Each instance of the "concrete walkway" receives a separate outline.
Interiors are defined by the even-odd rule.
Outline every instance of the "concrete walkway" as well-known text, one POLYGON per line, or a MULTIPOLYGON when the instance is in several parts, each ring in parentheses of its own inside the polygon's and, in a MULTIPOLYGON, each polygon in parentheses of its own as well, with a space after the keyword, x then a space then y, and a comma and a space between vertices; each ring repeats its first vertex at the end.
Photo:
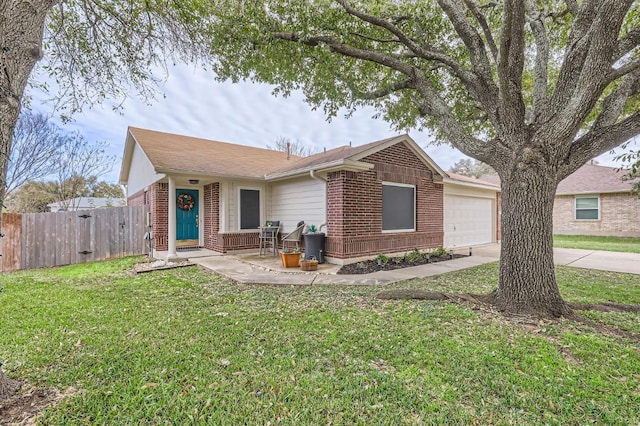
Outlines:
POLYGON ((341 266, 327 264, 319 265, 319 271, 305 272, 297 268, 285 269, 281 267, 279 258, 264 257, 260 263, 252 262, 250 257, 239 255, 226 255, 195 258, 190 258, 191 261, 237 282, 245 284, 282 285, 375 285, 388 284, 416 278, 431 276, 468 268, 498 260, 496 258, 480 256, 465 257, 448 261, 389 271, 381 271, 368 274, 350 275, 339 275, 335 273, 341 266), (273 267, 264 266, 266 262, 273 263, 273 267))
MULTIPOLYGON (((226 255, 212 255, 208 253, 186 252, 181 257, 188 257, 191 261, 239 283, 262 285, 379 285, 395 283, 411 279, 432 276, 494 262, 499 260, 500 244, 473 247, 473 255, 448 261, 389 271, 381 271, 369 274, 355 275, 337 275, 340 265, 320 264, 318 271, 306 272, 296 268, 283 268, 278 257, 268 256, 258 256, 254 254, 226 255)), ((557 248, 553 250, 555 264, 575 267, 636 274, 640 274, 640 254, 557 248)), ((465 249, 459 253, 467 254, 469 249, 465 249)))

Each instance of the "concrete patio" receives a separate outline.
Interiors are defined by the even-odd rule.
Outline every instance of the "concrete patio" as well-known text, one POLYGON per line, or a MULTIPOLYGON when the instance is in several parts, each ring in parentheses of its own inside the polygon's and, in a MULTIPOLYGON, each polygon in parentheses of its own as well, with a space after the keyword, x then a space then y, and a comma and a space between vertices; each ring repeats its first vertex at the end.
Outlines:
MULTIPOLYGON (((284 268, 278 256, 265 255, 261 256, 254 252, 224 255, 205 249, 200 249, 178 252, 179 258, 193 262, 239 283, 269 285, 383 285, 411 279, 437 275, 464 269, 492 262, 499 261, 500 244, 483 245, 472 248, 472 255, 448 261, 388 271, 380 271, 368 274, 354 275, 338 275, 337 272, 341 266, 327 263, 319 264, 317 271, 305 272, 298 268, 284 268)), ((558 265, 626 273, 640 274, 640 254, 557 248, 554 251, 554 261, 558 265)), ((156 252, 153 256, 159 259, 166 259, 166 252, 156 252)), ((453 252, 460 254, 469 254, 469 248, 461 248, 453 252)))

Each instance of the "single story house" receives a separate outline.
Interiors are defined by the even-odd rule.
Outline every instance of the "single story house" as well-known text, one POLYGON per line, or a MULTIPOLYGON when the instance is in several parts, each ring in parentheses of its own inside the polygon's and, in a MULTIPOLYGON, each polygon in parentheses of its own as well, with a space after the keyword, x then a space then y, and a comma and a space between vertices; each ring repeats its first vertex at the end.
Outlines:
MULTIPOLYGON (((587 163, 562 181, 558 186, 554 202, 553 219, 554 234, 579 235, 620 236, 640 237, 640 197, 632 191, 633 182, 621 179, 628 171, 617 168, 587 163)), ((481 177, 483 181, 499 184, 499 179, 497 175, 481 177)))
POLYGON ((628 171, 617 168, 608 167, 587 163, 562 181, 558 186, 555 199, 553 216, 554 220, 554 234, 587 235, 626 236, 640 237, 640 198, 632 190, 633 182, 621 179, 628 171))
POLYGON ((223 253, 259 247, 258 227, 268 220, 280 220, 283 234, 292 231, 300 220, 321 227, 326 234, 326 259, 336 263, 379 254, 431 248, 445 245, 450 247, 495 242, 499 231, 497 186, 448 175, 406 134, 355 147, 344 146, 307 157, 296 157, 283 152, 130 127, 127 134, 119 183, 126 185, 128 205, 150 205, 153 242, 155 250, 168 251, 171 257, 179 248, 197 246, 223 253), (452 232, 446 235, 447 226, 452 232))
POLYGON ((122 198, 98 197, 76 197, 76 198, 64 200, 65 201, 51 203, 47 205, 50 212, 65 211, 71 211, 90 210, 98 208, 115 207, 126 206, 126 200, 122 198))

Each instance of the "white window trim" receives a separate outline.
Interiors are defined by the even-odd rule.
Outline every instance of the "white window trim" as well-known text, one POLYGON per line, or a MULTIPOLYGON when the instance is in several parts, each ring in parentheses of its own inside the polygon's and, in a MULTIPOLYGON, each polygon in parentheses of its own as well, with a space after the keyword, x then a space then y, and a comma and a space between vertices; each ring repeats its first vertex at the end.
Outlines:
MULTIPOLYGON (((574 220, 579 221, 599 221, 601 218, 601 206, 600 197, 598 193, 593 195, 583 195, 574 197, 574 220), (577 216, 578 209, 577 204, 577 199, 584 199, 587 198, 597 198, 597 213, 598 215, 596 219, 578 219, 577 216)), ((591 209, 579 209, 582 210, 593 210, 591 209)))
MULTIPOLYGON (((411 229, 406 228, 406 229, 381 230, 381 233, 385 234, 396 233, 403 233, 416 232, 417 216, 417 186, 415 185, 394 182, 382 181, 382 186, 388 186, 405 187, 412 188, 414 196, 413 203, 413 209, 414 207, 413 215, 413 219, 414 227, 411 229)), ((382 199, 382 206, 384 202, 382 199)), ((382 210, 381 215, 382 217, 382 210)))
POLYGON ((259 222, 258 227, 265 221, 264 216, 265 207, 264 192, 264 188, 247 186, 238 186, 236 195, 237 197, 237 232, 243 233, 246 232, 257 232, 259 228, 253 229, 241 229, 241 190, 254 190, 259 192, 259 204, 260 202, 259 222))

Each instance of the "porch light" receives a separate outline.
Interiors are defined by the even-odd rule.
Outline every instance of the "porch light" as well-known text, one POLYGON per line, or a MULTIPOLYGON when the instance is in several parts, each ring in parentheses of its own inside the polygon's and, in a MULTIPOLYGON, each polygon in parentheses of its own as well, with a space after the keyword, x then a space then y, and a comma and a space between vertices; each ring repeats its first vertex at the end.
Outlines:
POLYGON ((199 180, 197 179, 190 179, 187 181, 191 184, 195 185, 199 183, 199 180))

